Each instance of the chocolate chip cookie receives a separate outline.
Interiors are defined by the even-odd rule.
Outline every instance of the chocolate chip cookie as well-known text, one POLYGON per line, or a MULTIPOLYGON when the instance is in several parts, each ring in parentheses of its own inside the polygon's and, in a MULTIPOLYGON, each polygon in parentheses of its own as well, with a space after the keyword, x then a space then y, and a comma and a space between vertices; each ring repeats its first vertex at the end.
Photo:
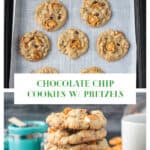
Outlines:
POLYGON ((49 67, 45 67, 41 68, 35 71, 32 72, 35 73, 42 73, 40 74, 46 73, 44 74, 49 73, 58 73, 58 72, 55 68, 49 67))
POLYGON ((50 49, 51 43, 50 45, 50 41, 47 36, 43 32, 39 31, 35 31, 31 32, 25 33, 21 39, 20 44, 20 52, 22 56, 26 59, 30 61, 38 61, 42 59, 47 56, 50 49))
POLYGON ((48 136, 47 138, 48 142, 54 145, 69 145, 67 144, 71 145, 82 144, 86 142, 98 141, 101 140, 106 137, 107 133, 105 129, 103 128, 99 130, 81 130, 77 131, 71 130, 65 130, 61 129, 63 130, 58 129, 51 127, 53 128, 49 128, 48 132, 48 136))
POLYGON ((75 59, 79 57, 85 53, 87 52, 89 43, 87 35, 85 33, 78 29, 69 29, 65 31, 59 36, 57 44, 58 48, 63 54, 68 55, 69 58, 71 59, 75 59))
POLYGON ((106 0, 83 0, 82 5, 80 11, 80 15, 81 17, 89 26, 94 27, 99 27, 104 25, 110 20, 112 13, 111 9, 110 8, 109 2, 106 0))
POLYGON ((108 148, 108 144, 106 139, 101 140, 103 141, 95 141, 83 144, 77 145, 67 145, 61 146, 57 145, 47 144, 46 148, 44 149, 47 150, 106 150, 104 149, 108 148))
POLYGON ((94 67, 87 68, 80 71, 82 73, 86 73, 84 74, 89 73, 105 73, 99 68, 94 66, 94 67))
POLYGON ((97 130, 102 128, 106 126, 107 121, 104 115, 101 111, 97 110, 93 111, 89 111, 85 109, 77 109, 66 108, 63 112, 57 113, 52 113, 47 117, 46 121, 50 127, 51 126, 52 126, 56 128, 65 129, 83 130, 89 129, 93 130, 97 130))
POLYGON ((65 7, 60 1, 56 0, 45 0, 47 1, 43 2, 37 6, 35 16, 35 18, 38 24, 44 29, 48 31, 52 31, 60 29, 66 22, 67 18, 67 11, 65 7))
POLYGON ((129 47, 129 43, 124 33, 120 31, 108 30, 104 32, 98 37, 97 44, 97 50, 99 55, 108 61, 114 61, 118 60, 122 58, 128 53, 129 47))

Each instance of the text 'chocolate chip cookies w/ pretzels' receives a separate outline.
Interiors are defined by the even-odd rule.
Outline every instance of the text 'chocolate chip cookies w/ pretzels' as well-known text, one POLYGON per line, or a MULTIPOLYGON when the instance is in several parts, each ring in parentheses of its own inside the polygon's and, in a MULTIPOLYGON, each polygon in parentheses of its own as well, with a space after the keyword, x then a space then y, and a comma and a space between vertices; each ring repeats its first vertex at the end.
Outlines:
POLYGON ((66 22, 67 18, 67 11, 65 7, 62 3, 57 0, 46 0, 46 1, 41 3, 36 9, 35 17, 37 22, 41 27, 42 25, 42 28, 48 31, 52 31, 57 30, 63 26, 66 22))
POLYGON ((107 121, 105 117, 101 111, 97 110, 93 111, 89 111, 85 109, 80 109, 66 108, 61 112, 56 113, 52 113, 47 117, 46 121, 50 127, 48 128, 47 139, 47 143, 45 147, 45 150, 105 150, 109 147, 106 138, 107 132, 105 129, 105 127, 107 123, 107 121))
POLYGON ((32 61, 38 61, 42 59, 47 56, 51 46, 50 41, 48 38, 43 32, 39 31, 35 31, 31 32, 25 33, 21 39, 20 44, 20 52, 23 57, 27 60, 32 61))
POLYGON ((71 59, 75 59, 79 57, 85 53, 87 52, 89 45, 89 43, 87 35, 85 33, 78 29, 68 29, 66 30, 59 36, 57 44, 58 48, 60 51, 61 52, 66 55, 71 59))
POLYGON ((102 69, 99 68, 94 66, 94 67, 87 68, 80 71, 80 73, 86 73, 84 74, 91 73, 104 73, 102 69))
POLYGON ((104 32, 98 37, 97 44, 97 50, 99 55, 108 61, 114 61, 118 60, 122 58, 128 53, 129 47, 129 43, 125 36, 123 32, 111 30, 108 30, 104 32))
POLYGON ((80 11, 80 15, 81 17, 89 26, 94 27, 99 27, 105 25, 110 19, 112 14, 109 4, 107 0, 83 0, 82 5, 80 11))

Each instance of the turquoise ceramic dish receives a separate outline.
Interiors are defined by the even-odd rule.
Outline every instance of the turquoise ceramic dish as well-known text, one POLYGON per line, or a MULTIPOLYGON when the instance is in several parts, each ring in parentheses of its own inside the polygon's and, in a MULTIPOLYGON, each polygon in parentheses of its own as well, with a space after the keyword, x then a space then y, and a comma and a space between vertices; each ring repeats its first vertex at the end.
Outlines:
POLYGON ((9 137, 8 142, 9 140, 9 150, 40 150, 40 146, 42 141, 43 141, 43 133, 45 133, 46 132, 48 127, 46 123, 41 121, 24 121, 30 126, 24 127, 18 127, 13 125, 9 125, 8 127, 9 137))
POLYGON ((5 137, 4 140, 4 150, 9 150, 8 137, 5 137))

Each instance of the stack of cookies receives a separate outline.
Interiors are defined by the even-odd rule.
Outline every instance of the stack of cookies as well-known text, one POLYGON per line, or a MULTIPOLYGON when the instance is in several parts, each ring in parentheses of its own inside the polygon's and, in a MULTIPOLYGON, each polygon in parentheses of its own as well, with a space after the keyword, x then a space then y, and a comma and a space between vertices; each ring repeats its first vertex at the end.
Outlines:
POLYGON ((89 111, 85 109, 79 109, 65 108, 63 112, 56 113, 52 113, 47 117, 46 121, 50 127, 49 128, 48 130, 47 143, 45 147, 45 150, 105 150, 108 148, 108 144, 106 138, 107 133, 105 129, 105 127, 107 123, 107 121, 105 117, 101 111, 97 110, 93 111, 89 111))

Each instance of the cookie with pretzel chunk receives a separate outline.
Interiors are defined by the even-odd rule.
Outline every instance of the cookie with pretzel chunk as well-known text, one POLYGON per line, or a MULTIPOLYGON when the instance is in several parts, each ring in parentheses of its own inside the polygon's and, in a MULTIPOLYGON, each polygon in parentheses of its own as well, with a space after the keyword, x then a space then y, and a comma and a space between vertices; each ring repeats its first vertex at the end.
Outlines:
POLYGON ((46 57, 47 56, 51 46, 50 41, 47 35, 44 33, 40 31, 34 31, 26 33, 22 36, 20 43, 20 52, 23 57, 27 60, 32 61, 38 61, 46 57))
POLYGON ((87 35, 85 33, 78 29, 68 29, 66 30, 59 36, 57 44, 59 51, 66 55, 71 59, 75 59, 79 57, 85 53, 87 52, 89 45, 89 43, 87 35))
POLYGON ((97 50, 99 55, 108 61, 109 61, 109 62, 118 60, 122 58, 128 53, 129 47, 129 43, 124 33, 120 31, 112 30, 107 30, 105 31, 101 34, 100 35, 98 38, 97 43, 97 50))
POLYGON ((59 29, 66 23, 67 17, 67 9, 65 7, 60 1, 56 0, 47 0, 38 5, 36 9, 35 18, 38 24, 44 29, 48 31, 54 31, 59 29))
POLYGON ((104 25, 110 20, 112 13, 111 9, 110 8, 109 2, 106 0, 83 0, 82 5, 80 11, 80 15, 81 17, 86 23, 87 24, 92 27, 100 27, 104 25))
POLYGON ((86 109, 79 109, 65 108, 63 112, 56 113, 52 113, 47 117, 46 121, 48 124, 50 126, 61 129, 65 129, 82 130, 90 129, 93 130, 97 130, 102 128, 106 126, 107 121, 103 113, 100 111, 99 110, 89 111, 86 109))

